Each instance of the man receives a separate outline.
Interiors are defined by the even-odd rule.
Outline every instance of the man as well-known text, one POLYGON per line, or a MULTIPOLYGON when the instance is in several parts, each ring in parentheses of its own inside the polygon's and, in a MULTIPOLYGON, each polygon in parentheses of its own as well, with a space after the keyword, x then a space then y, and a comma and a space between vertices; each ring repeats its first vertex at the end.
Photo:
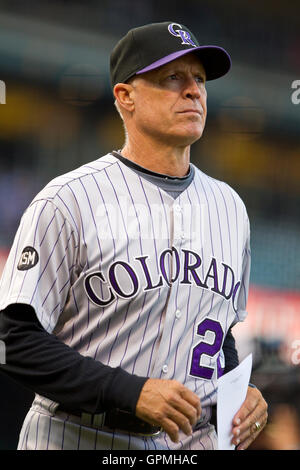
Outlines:
MULTIPOLYGON (((143 26, 130 31, 116 46, 111 55, 111 80, 114 96, 126 130, 126 141, 122 150, 114 152, 50 182, 32 202, 23 217, 7 262, 1 285, 1 338, 6 342, 7 356, 5 371, 36 392, 36 397, 23 425, 18 449, 217 449, 217 440, 212 415, 216 402, 217 377, 238 363, 231 330, 235 323, 244 319, 249 279, 249 223, 244 204, 233 190, 226 185, 207 176, 190 163, 190 145, 201 137, 207 114, 205 80, 217 79, 230 69, 230 59, 226 51, 215 46, 200 46, 192 33, 179 23, 165 22, 143 26)), ((267 419, 266 403, 257 389, 249 386, 247 397, 233 424, 233 441, 237 448, 246 448, 258 434, 267 419)))

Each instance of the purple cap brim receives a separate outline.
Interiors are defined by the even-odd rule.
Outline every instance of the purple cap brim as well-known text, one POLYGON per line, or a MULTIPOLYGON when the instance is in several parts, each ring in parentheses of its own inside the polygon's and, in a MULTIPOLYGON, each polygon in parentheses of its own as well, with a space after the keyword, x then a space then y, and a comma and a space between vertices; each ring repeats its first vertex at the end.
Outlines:
POLYGON ((205 46, 193 47, 188 49, 177 51, 166 56, 154 62, 148 66, 136 72, 137 75, 142 74, 155 69, 181 57, 189 53, 198 51, 209 52, 216 52, 222 55, 225 60, 220 63, 218 68, 218 63, 214 63, 214 69, 211 74, 211 71, 206 69, 207 79, 208 80, 220 77, 228 72, 231 66, 231 59, 228 53, 222 48, 218 46, 207 45, 205 46), (210 78, 211 75, 213 78, 210 78))

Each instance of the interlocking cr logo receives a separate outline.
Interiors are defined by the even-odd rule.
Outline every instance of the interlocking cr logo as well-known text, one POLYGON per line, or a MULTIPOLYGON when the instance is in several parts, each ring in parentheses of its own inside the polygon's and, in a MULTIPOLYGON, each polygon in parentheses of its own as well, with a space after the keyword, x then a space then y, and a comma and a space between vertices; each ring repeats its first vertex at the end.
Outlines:
POLYGON ((184 30, 183 30, 181 25, 176 23, 172 23, 168 26, 168 30, 173 36, 181 38, 182 40, 181 44, 188 45, 190 45, 194 47, 198 47, 197 46, 193 41, 190 35, 190 33, 184 30), (180 28, 181 29, 174 29, 176 26, 180 28))

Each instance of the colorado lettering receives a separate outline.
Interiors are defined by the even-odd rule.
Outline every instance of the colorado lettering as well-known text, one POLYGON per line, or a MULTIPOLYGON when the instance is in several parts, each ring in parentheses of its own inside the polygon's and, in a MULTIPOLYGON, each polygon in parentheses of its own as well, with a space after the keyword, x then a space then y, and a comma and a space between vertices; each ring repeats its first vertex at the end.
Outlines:
POLYGON ((141 288, 146 292, 162 287, 164 284, 170 286, 178 280, 180 284, 195 285, 218 294, 227 300, 231 299, 234 310, 236 311, 235 300, 241 284, 240 280, 236 282, 234 270, 228 265, 224 263, 218 263, 216 258, 212 257, 210 264, 201 280, 199 269, 202 264, 202 260, 198 253, 189 250, 181 249, 181 258, 177 249, 173 247, 164 251, 160 254, 158 263, 159 269, 159 273, 154 276, 150 268, 149 255, 135 257, 135 267, 122 260, 117 261, 109 266, 106 276, 100 270, 89 274, 84 281, 84 285, 86 293, 90 300, 97 305, 104 307, 111 304, 118 297, 126 299, 135 297, 141 288))

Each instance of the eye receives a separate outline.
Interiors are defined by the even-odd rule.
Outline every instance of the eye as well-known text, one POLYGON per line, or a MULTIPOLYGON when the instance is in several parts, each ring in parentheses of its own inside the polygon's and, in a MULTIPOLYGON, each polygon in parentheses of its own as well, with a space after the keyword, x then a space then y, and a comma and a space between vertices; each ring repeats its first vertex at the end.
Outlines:
POLYGON ((177 74, 172 74, 168 76, 168 79, 171 80, 177 80, 178 78, 177 74))
POLYGON ((198 75, 198 76, 195 77, 195 79, 197 82, 203 84, 201 83, 205 83, 205 80, 203 76, 198 75))

